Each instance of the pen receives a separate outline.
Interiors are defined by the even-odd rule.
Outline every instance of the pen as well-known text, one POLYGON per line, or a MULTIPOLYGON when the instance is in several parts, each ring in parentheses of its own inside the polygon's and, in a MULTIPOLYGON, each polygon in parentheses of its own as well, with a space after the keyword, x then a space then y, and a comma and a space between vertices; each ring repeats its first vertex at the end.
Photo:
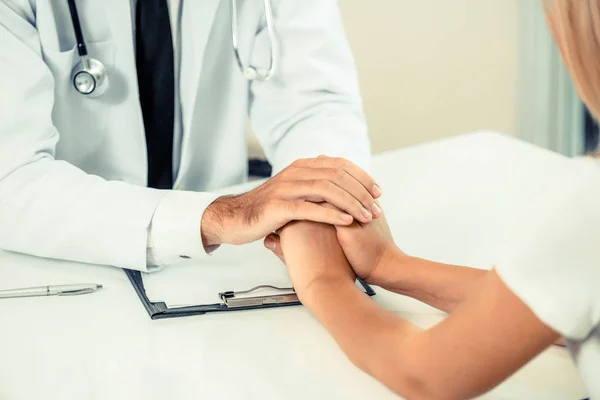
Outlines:
POLYGON ((69 284, 67 285, 53 285, 34 287, 2 290, 0 290, 0 299, 5 298, 33 297, 38 296, 49 296, 56 295, 60 296, 69 295, 77 295, 91 293, 103 288, 101 284, 69 284))

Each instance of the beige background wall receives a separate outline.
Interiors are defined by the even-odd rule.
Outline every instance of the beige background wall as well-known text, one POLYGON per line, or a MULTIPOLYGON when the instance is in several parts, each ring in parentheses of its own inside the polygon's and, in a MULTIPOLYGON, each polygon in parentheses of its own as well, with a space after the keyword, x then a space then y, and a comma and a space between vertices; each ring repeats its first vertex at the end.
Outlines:
POLYGON ((517 0, 339 0, 348 36, 355 55, 374 152, 380 151, 482 128, 489 128, 515 135, 517 85, 517 0))
POLYGON ((346 29, 356 60, 374 153, 482 128, 488 128, 514 135, 516 130, 517 66, 517 0, 339 0, 346 29))

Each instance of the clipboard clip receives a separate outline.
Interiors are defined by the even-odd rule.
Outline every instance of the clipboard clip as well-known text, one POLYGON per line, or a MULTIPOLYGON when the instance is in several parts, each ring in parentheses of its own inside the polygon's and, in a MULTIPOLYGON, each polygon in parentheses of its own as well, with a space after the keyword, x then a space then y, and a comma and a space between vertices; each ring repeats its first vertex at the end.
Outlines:
POLYGON ((229 308, 251 307, 265 305, 283 304, 290 303, 295 303, 299 301, 298 297, 293 288, 281 288, 270 285, 260 285, 244 291, 228 291, 219 293, 219 297, 223 302, 223 304, 229 308), (279 292, 281 293, 256 296, 245 296, 264 289, 269 289, 272 291, 279 292))

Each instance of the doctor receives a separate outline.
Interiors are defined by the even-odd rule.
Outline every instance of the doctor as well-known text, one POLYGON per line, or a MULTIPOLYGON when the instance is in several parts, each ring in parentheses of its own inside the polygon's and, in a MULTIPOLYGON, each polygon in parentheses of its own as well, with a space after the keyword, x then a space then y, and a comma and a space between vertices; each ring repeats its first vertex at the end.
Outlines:
POLYGON ((192 1, 170 0, 3 0, 0 9, 0 248, 39 256, 144 270, 150 265, 170 264, 182 258, 202 258, 221 243, 241 244, 257 240, 294 219, 304 219, 346 226, 354 220, 366 222, 382 214, 375 200, 382 192, 367 172, 369 145, 352 56, 345 37, 336 1, 214 0, 192 1), (212 191, 245 181, 247 174, 246 128, 249 119, 277 175, 254 191, 238 196, 220 196, 212 191), (321 201, 336 205, 337 209, 320 206, 321 201))

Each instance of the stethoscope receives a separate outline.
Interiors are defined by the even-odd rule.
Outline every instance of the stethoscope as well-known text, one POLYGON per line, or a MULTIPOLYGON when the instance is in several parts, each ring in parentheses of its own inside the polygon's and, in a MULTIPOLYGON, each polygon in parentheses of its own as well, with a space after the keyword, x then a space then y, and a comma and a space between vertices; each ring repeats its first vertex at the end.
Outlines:
MULTIPOLYGON (((92 97, 98 97, 105 93, 109 86, 109 80, 106 68, 101 62, 88 56, 86 45, 83 36, 75 0, 67 0, 74 31, 80 61, 74 67, 71 74, 73 86, 80 94, 92 97)), ((270 47, 270 65, 268 69, 261 69, 248 65, 244 65, 241 59, 238 48, 238 33, 237 0, 230 0, 231 32, 232 46, 238 66, 243 76, 250 81, 267 81, 274 76, 278 68, 278 45, 273 21, 272 0, 263 0, 266 26, 270 47)))

